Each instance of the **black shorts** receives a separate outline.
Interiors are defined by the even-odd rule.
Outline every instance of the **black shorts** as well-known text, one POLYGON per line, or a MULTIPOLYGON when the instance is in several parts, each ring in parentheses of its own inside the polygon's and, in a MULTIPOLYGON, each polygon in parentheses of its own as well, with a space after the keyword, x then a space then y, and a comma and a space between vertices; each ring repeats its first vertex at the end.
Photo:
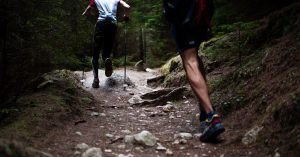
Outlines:
POLYGON ((202 42, 208 39, 208 27, 198 26, 195 24, 188 24, 184 26, 180 26, 172 25, 171 27, 171 31, 174 39, 175 39, 177 51, 180 53, 181 53, 188 49, 193 48, 198 48, 202 42))

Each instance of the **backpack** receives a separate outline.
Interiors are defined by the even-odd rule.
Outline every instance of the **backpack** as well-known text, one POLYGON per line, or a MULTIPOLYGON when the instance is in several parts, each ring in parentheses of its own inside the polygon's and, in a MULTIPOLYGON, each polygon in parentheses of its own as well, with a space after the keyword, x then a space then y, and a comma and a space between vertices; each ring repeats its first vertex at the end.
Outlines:
POLYGON ((168 21, 173 24, 181 26, 191 22, 195 22, 198 25, 209 27, 211 26, 210 21, 211 21, 214 10, 213 0, 163 0, 163 9, 164 9, 163 13, 167 21, 168 21))

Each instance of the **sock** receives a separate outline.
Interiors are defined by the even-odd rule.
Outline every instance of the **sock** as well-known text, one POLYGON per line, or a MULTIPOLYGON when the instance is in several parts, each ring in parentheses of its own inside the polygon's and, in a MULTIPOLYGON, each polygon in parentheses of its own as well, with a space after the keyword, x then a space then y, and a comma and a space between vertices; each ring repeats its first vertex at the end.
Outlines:
POLYGON ((210 111, 207 115, 207 119, 210 121, 215 113, 213 110, 211 113, 210 111))

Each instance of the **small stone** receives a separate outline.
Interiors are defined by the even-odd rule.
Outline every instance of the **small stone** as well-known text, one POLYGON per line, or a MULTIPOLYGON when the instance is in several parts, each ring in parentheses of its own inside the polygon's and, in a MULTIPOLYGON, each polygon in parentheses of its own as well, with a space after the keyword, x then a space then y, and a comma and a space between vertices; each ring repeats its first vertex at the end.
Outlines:
POLYGON ((126 135, 124 138, 125 144, 128 146, 132 146, 134 143, 134 136, 132 135, 126 135))
POLYGON ((156 144, 156 140, 155 136, 153 136, 149 131, 145 131, 145 130, 143 131, 138 134, 134 135, 134 138, 137 143, 147 146, 154 146, 156 144))
POLYGON ((185 149, 185 147, 181 146, 183 147, 178 148, 181 150, 185 149))
POLYGON ((159 143, 156 144, 158 145, 156 149, 156 150, 160 151, 164 151, 168 150, 159 143))
POLYGON ((250 130, 246 133, 242 139, 242 143, 246 145, 253 143, 256 141, 258 134, 263 128, 263 127, 256 126, 250 130))
POLYGON ((111 134, 105 134, 105 136, 109 138, 113 138, 115 136, 111 134))
POLYGON ((170 112, 174 110, 175 109, 174 105, 170 104, 168 104, 162 107, 163 112, 170 112))
POLYGON ((77 144, 75 148, 81 150, 85 150, 89 148, 89 146, 85 143, 79 143, 81 144, 77 144))
POLYGON ((209 156, 206 154, 201 154, 201 156, 209 156))
POLYGON ((222 154, 221 153, 220 157, 224 157, 226 155, 222 154))
POLYGON ((188 100, 184 102, 184 104, 188 104, 190 102, 188 100))
POLYGON ((281 156, 280 153, 276 152, 274 156, 275 157, 280 157, 281 156))
POLYGON ((135 157, 131 154, 125 155, 124 154, 120 154, 116 157, 135 157))
POLYGON ((187 140, 185 139, 180 139, 179 142, 181 144, 186 144, 187 142, 187 140))
POLYGON ((196 139, 200 139, 200 138, 202 134, 203 133, 197 133, 192 136, 196 139))
POLYGON ((142 151, 142 147, 135 147, 135 150, 140 151, 142 151))
POLYGON ((112 151, 111 149, 105 149, 104 152, 109 153, 113 152, 112 151))
POLYGON ((92 111, 91 116, 99 116, 99 113, 97 112, 93 112, 92 111))
POLYGON ((133 104, 142 103, 143 101, 141 97, 137 95, 135 95, 127 101, 131 104, 133 104))
POLYGON ((133 107, 128 107, 128 109, 133 110, 133 107))
POLYGON ((132 92, 128 93, 131 95, 134 95, 134 93, 132 92))
POLYGON ((126 147, 126 145, 122 144, 120 145, 118 145, 117 148, 121 149, 125 149, 126 147))
POLYGON ((121 130, 121 133, 126 134, 126 135, 131 134, 131 131, 129 130, 121 130))
POLYGON ((177 139, 171 144, 176 145, 180 143, 181 142, 177 139))
POLYGON ((166 151, 166 155, 170 156, 174 155, 173 154, 172 150, 168 149, 166 151))
POLYGON ((174 119, 175 118, 172 114, 171 116, 170 114, 169 119, 174 119))
POLYGON ((142 117, 146 117, 146 114, 143 113, 139 116, 142 117))
POLYGON ((180 115, 175 116, 178 118, 179 118, 183 117, 180 115))
POLYGON ((76 134, 80 136, 82 136, 82 133, 78 131, 74 134, 76 134))
POLYGON ((182 139, 189 140, 193 138, 192 134, 190 133, 178 133, 180 134, 175 134, 174 137, 176 139, 181 138, 182 139))
POLYGON ((101 113, 99 114, 101 117, 105 117, 107 115, 105 113, 101 113))
POLYGON ((75 155, 77 155, 82 154, 78 151, 75 151, 74 154, 75 155))
POLYGON ((99 148, 91 147, 93 148, 90 148, 82 154, 82 157, 103 157, 101 149, 99 148))

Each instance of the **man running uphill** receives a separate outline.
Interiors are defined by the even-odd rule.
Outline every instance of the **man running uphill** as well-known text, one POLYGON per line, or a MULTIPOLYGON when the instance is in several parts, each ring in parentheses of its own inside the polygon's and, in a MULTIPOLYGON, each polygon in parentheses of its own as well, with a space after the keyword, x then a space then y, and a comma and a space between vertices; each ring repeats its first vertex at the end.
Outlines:
POLYGON ((109 77, 111 76, 113 72, 112 63, 110 56, 113 46, 115 38, 116 33, 117 25, 116 26, 117 20, 116 15, 118 6, 119 4, 123 7, 124 11, 124 20, 127 21, 129 20, 129 10, 130 6, 125 2, 122 0, 90 0, 89 4, 85 10, 82 15, 84 16, 88 14, 93 7, 96 7, 99 13, 98 19, 96 25, 95 24, 94 39, 94 43, 92 63, 94 78, 92 86, 94 88, 99 88, 99 83, 98 70, 99 64, 98 62, 101 49, 102 51, 102 59, 104 63, 105 67, 105 74, 108 78, 109 77))
POLYGON ((166 18, 171 24, 172 34, 175 40, 177 46, 177 50, 179 51, 188 80, 195 94, 199 100, 199 105, 201 113, 200 116, 200 131, 203 133, 199 140, 206 141, 211 140, 215 138, 225 130, 225 129, 220 120, 220 118, 215 112, 213 107, 209 96, 205 78, 204 70, 201 68, 203 64, 197 53, 201 42, 207 38, 207 32, 210 27, 210 22, 213 10, 212 0, 164 0, 164 13, 166 18))

